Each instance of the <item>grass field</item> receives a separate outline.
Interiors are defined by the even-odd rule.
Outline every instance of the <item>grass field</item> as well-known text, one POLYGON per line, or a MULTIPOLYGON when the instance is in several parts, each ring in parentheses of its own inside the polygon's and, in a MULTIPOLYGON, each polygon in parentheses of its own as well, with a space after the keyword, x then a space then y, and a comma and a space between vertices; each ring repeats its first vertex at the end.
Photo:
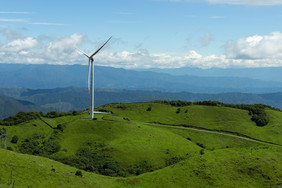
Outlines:
MULTIPOLYGON (((248 111, 226 107, 193 105, 179 108, 157 103, 135 103, 133 104, 110 104, 99 108, 104 110, 113 111, 111 115, 96 114, 97 120, 90 120, 87 113, 75 116, 67 116, 56 118, 45 118, 34 120, 14 126, 6 127, 8 135, 7 140, 7 146, 15 152, 0 149, 0 186, 9 186, 11 182, 11 173, 16 186, 23 187, 141 187, 275 187, 282 186, 282 146, 264 142, 281 143, 282 112, 270 110, 265 110, 270 121, 265 127, 259 127, 251 120, 248 111), (99 168, 119 171, 115 175, 110 171, 113 176, 125 176, 123 177, 112 177, 100 175, 98 170, 93 173, 82 170, 83 177, 74 175, 78 169, 53 160, 53 159, 64 162, 79 167, 83 162, 90 163, 96 160, 102 161, 99 168), (45 149, 55 142, 59 145, 59 150, 44 156, 49 158, 18 153, 26 142, 36 142, 38 148, 45 149), (16 135, 19 139, 17 143, 11 143, 12 137, 16 135), (78 154, 84 159, 76 162, 78 154), (113 167, 106 167, 113 164, 113 167), (188 125, 192 127, 183 126, 188 125)), ((88 167, 84 169, 91 171, 88 167)))

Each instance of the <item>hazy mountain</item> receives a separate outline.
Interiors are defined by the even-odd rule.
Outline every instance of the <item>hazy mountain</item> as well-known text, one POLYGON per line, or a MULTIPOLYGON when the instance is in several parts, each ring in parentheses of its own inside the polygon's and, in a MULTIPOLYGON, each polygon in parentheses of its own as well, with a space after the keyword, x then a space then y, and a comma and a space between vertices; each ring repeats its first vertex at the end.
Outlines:
POLYGON ((25 112, 35 111, 39 112, 40 111, 45 112, 51 109, 46 109, 36 105, 32 103, 27 101, 19 100, 9 97, 2 95, 0 95, 0 119, 2 119, 9 116, 14 115, 20 111, 25 112))
MULTIPOLYGON (((202 69, 198 68, 184 67, 185 68, 167 69, 148 69, 151 71, 161 73, 167 73, 173 75, 189 75, 203 77, 231 77, 248 78, 257 79, 267 81, 276 81, 281 82, 282 80, 282 67, 277 67, 255 68, 230 68, 226 69, 218 68, 202 69)), ((140 71, 144 71, 144 69, 135 69, 140 71)))
MULTIPOLYGON (((71 87, 67 88, 47 89, 40 89, 36 90, 30 89, 0 89, 0 94, 4 94, 15 97, 17 99, 0 95, 0 108, 1 106, 0 117, 6 117, 9 115, 13 115, 20 111, 46 111, 47 109, 52 110, 61 111, 80 110, 88 108, 90 99, 89 94, 86 88, 80 88, 71 87)), ((100 89, 95 89, 95 106, 99 106, 110 103, 123 103, 140 102, 156 100, 176 100, 193 101, 214 100, 226 103, 239 104, 256 104, 260 103, 270 105, 282 109, 282 93, 262 94, 231 93, 210 94, 206 94, 183 92, 174 93, 170 92, 150 91, 132 90, 100 89)))
MULTIPOLYGON (((172 75, 165 73, 158 73, 150 71, 138 71, 97 66, 95 69, 95 88, 117 89, 163 91, 166 92, 177 92, 184 91, 188 92, 209 93, 232 92, 263 93, 278 92, 282 91, 282 82, 274 81, 265 81, 257 79, 236 77, 214 77, 216 76, 205 77, 186 75, 172 75)), ((44 64, 40 65, 20 64, 0 64, 0 88, 17 88, 46 89, 62 87, 68 87, 72 86, 79 87, 87 87, 87 66, 77 65, 52 65, 44 64)))

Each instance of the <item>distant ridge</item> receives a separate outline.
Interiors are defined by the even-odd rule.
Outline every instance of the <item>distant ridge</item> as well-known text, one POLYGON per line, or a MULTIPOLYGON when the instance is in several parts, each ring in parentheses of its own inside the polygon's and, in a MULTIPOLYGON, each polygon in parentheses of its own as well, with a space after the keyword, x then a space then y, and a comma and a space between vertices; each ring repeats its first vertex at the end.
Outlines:
POLYGON ((35 111, 39 112, 40 111, 45 112, 51 109, 49 109, 38 106, 28 101, 19 100, 9 97, 5 96, 0 94, 0 119, 2 119, 9 116, 14 115, 20 111, 25 112, 35 111))
MULTIPOLYGON (((28 89, 12 88, 0 89, 0 101, 2 101, 0 117, 6 117, 12 115, 20 111, 40 111, 53 110, 60 111, 81 110, 89 108, 89 94, 86 88, 67 87, 69 88, 43 89, 28 89), (5 113, 6 109, 13 109, 9 113, 5 113), (3 103, 6 101, 13 101, 11 102, 3 103), (26 105, 22 105, 24 100, 26 105), (23 106, 25 108, 20 108, 19 106, 23 106), (15 104, 10 106, 9 103, 15 104)), ((167 92, 153 91, 131 90, 103 89, 96 89, 95 94, 95 105, 98 106, 104 105, 110 103, 124 103, 141 102, 157 100, 174 100, 193 101, 191 102, 210 100, 233 104, 265 104, 282 109, 282 92, 278 93, 260 94, 236 93, 203 94, 199 93, 181 92, 167 92)))
MULTIPOLYGON (((160 73, 149 71, 138 71, 98 66, 95 69, 95 88, 114 89, 141 90, 172 92, 177 92, 210 93, 232 92, 253 93, 267 93, 282 92, 282 82, 276 81, 268 81, 250 78, 234 77, 227 76, 223 77, 212 75, 214 76, 203 76, 187 75, 189 74, 193 74, 193 71, 189 72, 185 75, 178 76, 165 73, 160 73)), ((87 75, 87 66, 79 65, 53 65, 43 64, 39 65, 23 64, 0 64, 0 88, 20 88, 43 89, 63 88, 72 86, 79 87, 87 87, 87 76, 82 75, 87 75)))

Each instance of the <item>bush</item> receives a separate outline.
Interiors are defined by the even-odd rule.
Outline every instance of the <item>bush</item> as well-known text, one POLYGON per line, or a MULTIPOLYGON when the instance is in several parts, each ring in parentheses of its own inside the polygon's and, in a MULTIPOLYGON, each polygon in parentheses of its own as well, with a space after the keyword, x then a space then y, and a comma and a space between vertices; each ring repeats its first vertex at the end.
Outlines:
POLYGON ((181 109, 179 108, 177 108, 176 112, 177 114, 181 112, 181 109))
POLYGON ((11 143, 17 144, 15 143, 17 143, 19 138, 17 137, 19 136, 14 135, 12 138, 11 143))
POLYGON ((200 153, 202 155, 205 153, 203 148, 202 150, 201 148, 200 153))
POLYGON ((269 121, 267 117, 265 116, 267 115, 262 114, 256 115, 256 114, 252 116, 251 120, 255 122, 257 126, 263 126, 267 125, 269 121))
POLYGON ((170 158, 166 160, 166 166, 169 166, 177 163, 184 159, 183 157, 173 156, 175 157, 170 158))
POLYGON ((196 143, 199 147, 204 148, 205 148, 204 144, 198 143, 199 142, 196 143))
POLYGON ((8 145, 7 150, 13 151, 13 148, 9 146, 8 145))
POLYGON ((79 170, 77 170, 75 174, 77 176, 81 176, 82 178, 82 172, 79 170))
POLYGON ((151 111, 152 107, 150 106, 149 106, 146 111, 151 111))

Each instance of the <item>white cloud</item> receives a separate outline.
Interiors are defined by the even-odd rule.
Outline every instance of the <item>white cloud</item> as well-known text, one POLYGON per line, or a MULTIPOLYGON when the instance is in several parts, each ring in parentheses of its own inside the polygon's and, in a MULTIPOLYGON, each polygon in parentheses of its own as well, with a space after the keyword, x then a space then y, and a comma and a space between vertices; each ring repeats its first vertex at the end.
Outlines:
POLYGON ((73 61, 73 59, 79 55, 76 51, 76 48, 83 42, 84 36, 85 35, 77 34, 73 34, 73 35, 65 37, 62 38, 54 41, 49 42, 45 52, 44 53, 45 58, 46 58, 53 61, 62 61, 69 62, 73 61))
MULTIPOLYGON (((236 41, 229 41, 225 46, 227 52, 223 55, 210 54, 205 56, 194 50, 192 50, 183 55, 172 55, 168 53, 152 53, 145 49, 141 49, 131 52, 126 50, 115 52, 110 52, 108 47, 106 48, 94 58, 97 65, 127 68, 171 68, 190 67, 209 68, 216 67, 220 68, 241 67, 273 67, 282 66, 282 34, 279 32, 274 32, 264 36, 256 35, 239 39, 236 41)), ((56 39, 39 37, 35 38, 29 37, 13 40, 4 45, 0 46, 0 63, 30 63, 34 64, 38 63, 61 64, 79 64, 77 63, 87 64, 87 59, 76 51, 76 47, 77 47, 83 44, 85 36, 81 34, 74 34, 72 35, 56 39)))
POLYGON ((31 37, 26 37, 28 38, 14 40, 8 43, 0 48, 2 50, 0 51, 11 52, 18 52, 22 50, 35 48, 38 44, 38 41, 35 39, 31 37))
POLYGON ((282 0, 206 0, 210 3, 217 4, 226 4, 243 5, 282 5, 282 0))
POLYGON ((282 59, 282 33, 278 32, 273 32, 269 34, 271 35, 259 36, 261 35, 256 35, 245 38, 242 38, 237 41, 230 41, 226 43, 225 48, 225 52, 228 58, 241 59, 282 59))

